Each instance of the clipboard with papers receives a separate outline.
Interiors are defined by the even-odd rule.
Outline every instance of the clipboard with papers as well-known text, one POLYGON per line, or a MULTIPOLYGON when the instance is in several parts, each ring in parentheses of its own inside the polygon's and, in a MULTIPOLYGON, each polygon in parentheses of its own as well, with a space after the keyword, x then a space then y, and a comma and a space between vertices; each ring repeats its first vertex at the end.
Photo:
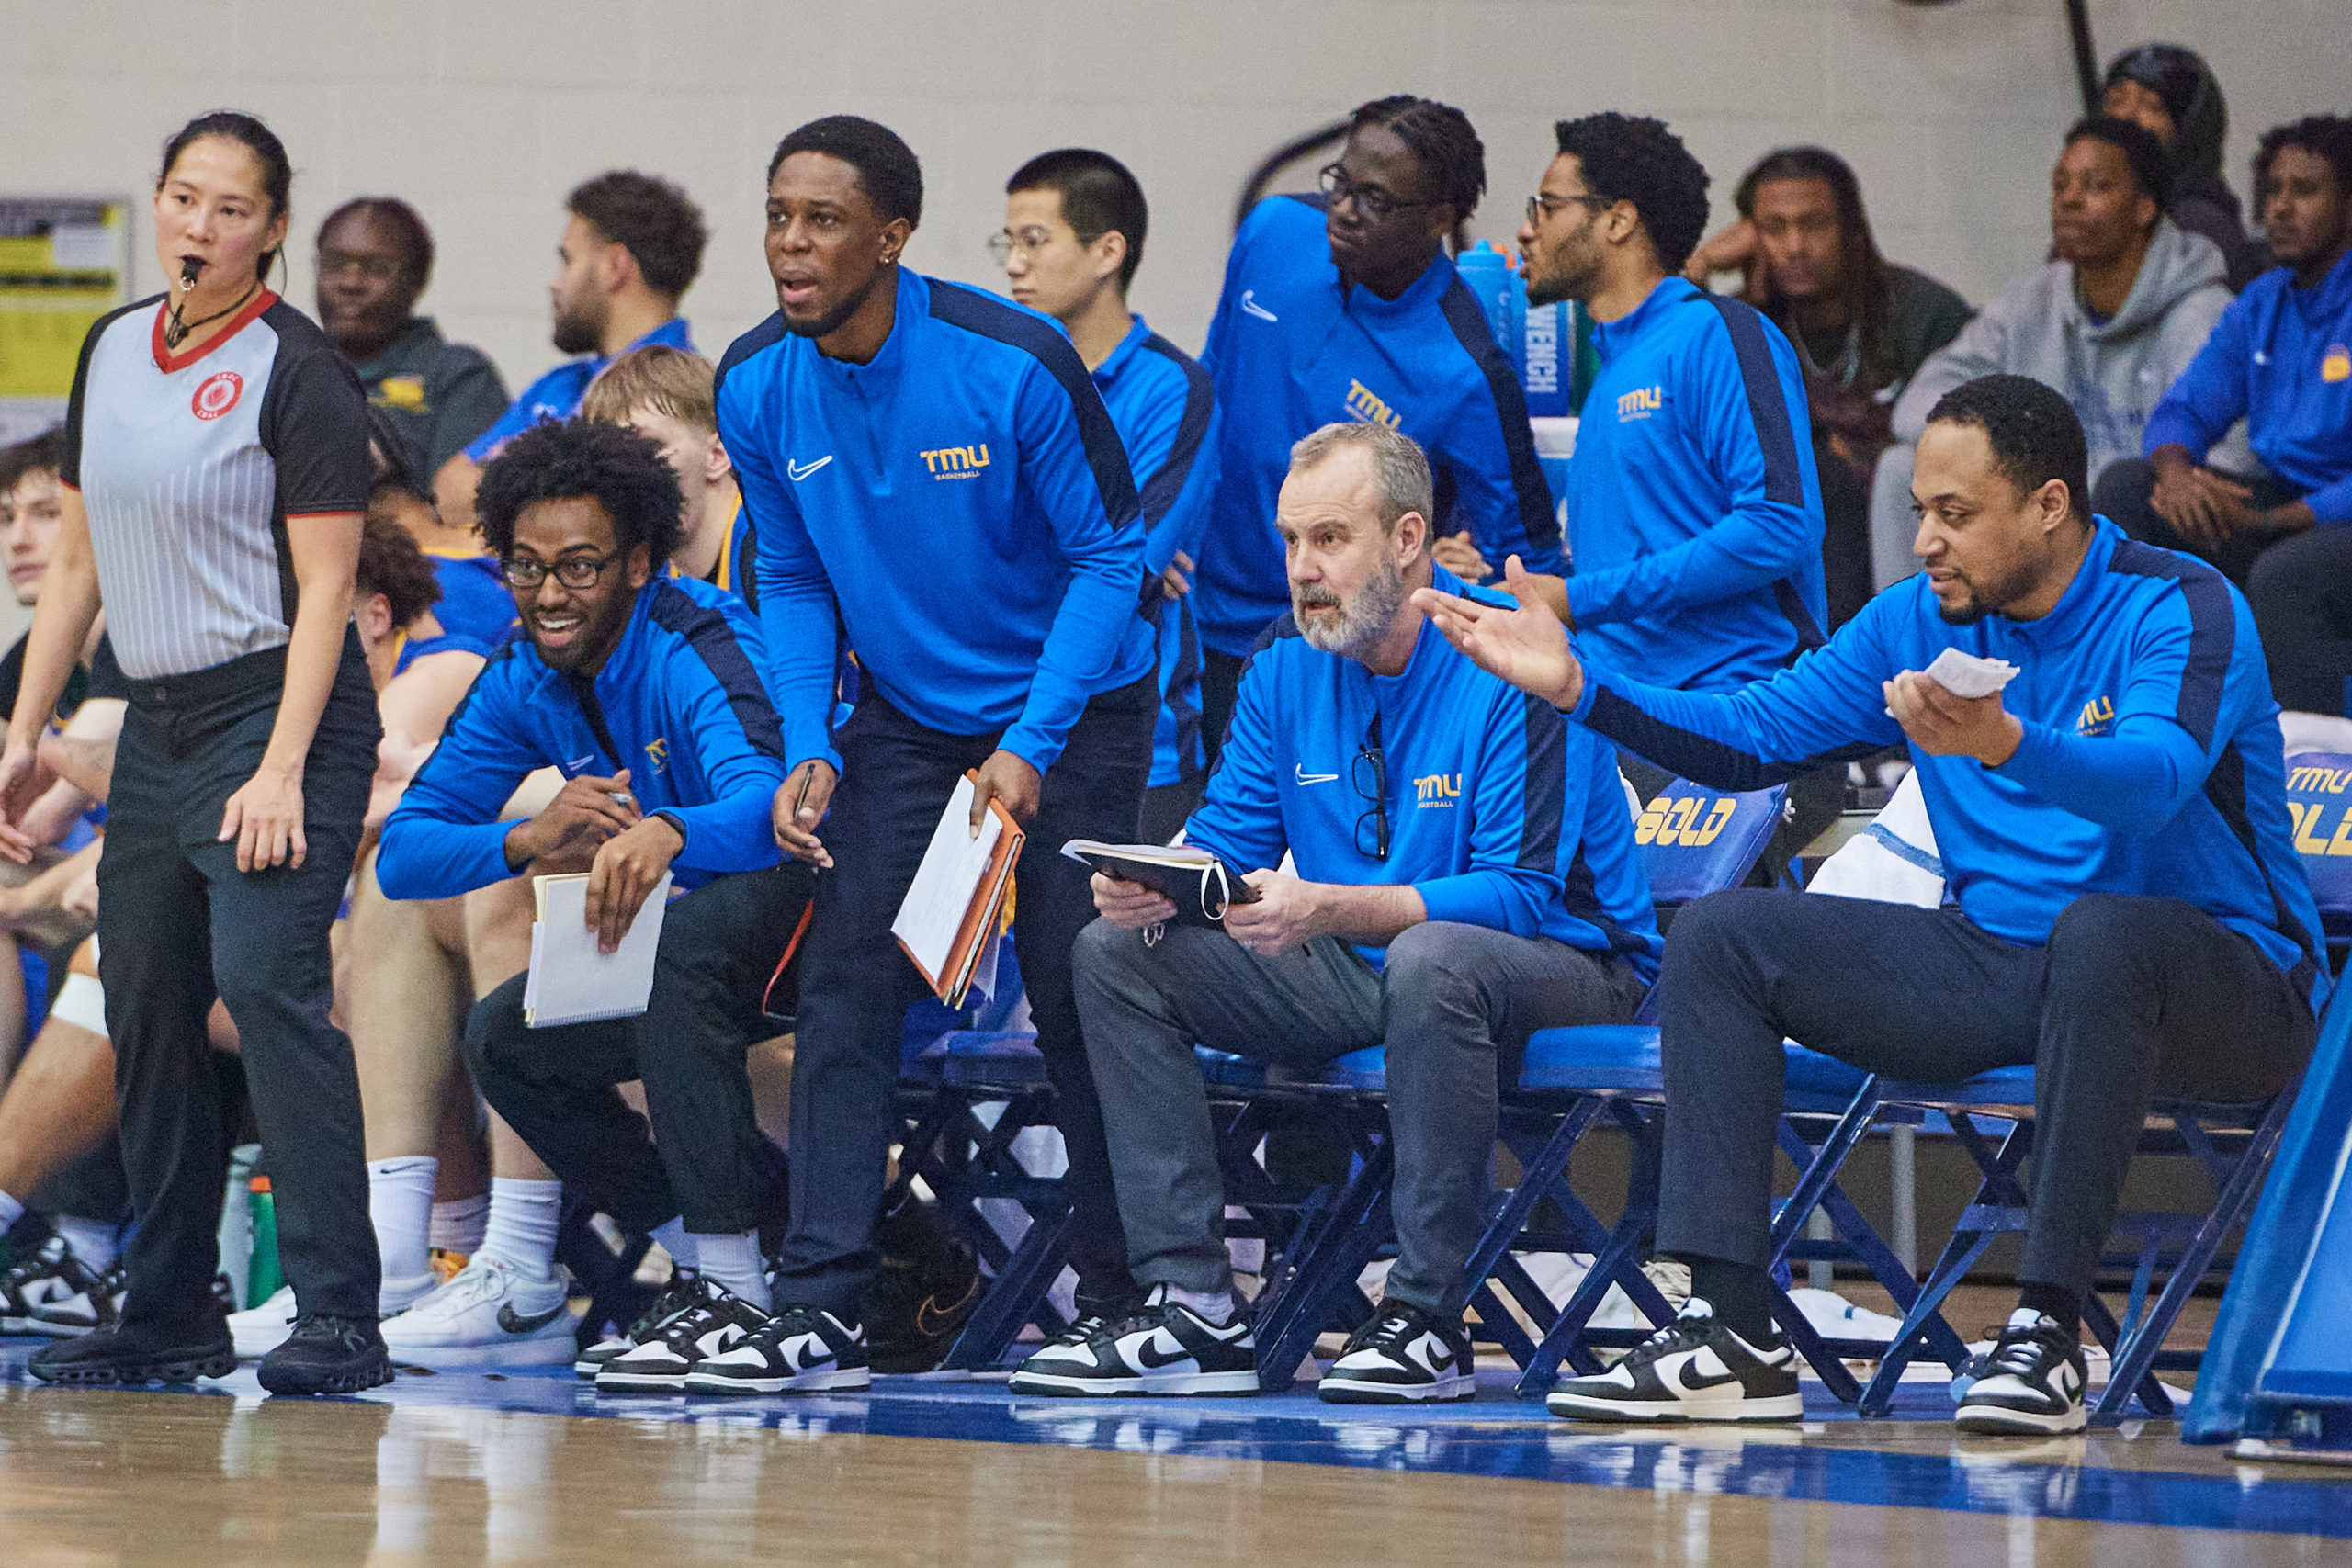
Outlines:
POLYGON ((524 1000, 526 1027, 543 1028, 642 1015, 647 1010, 656 953, 672 882, 668 874, 650 890, 614 953, 599 953, 597 931, 586 923, 587 874, 536 876, 533 886, 537 908, 524 1000))
POLYGON ((1025 837, 1001 805, 991 800, 978 837, 971 836, 969 823, 978 774, 968 771, 953 791, 890 930, 938 1000, 958 1009, 999 932, 1003 904, 1025 837))

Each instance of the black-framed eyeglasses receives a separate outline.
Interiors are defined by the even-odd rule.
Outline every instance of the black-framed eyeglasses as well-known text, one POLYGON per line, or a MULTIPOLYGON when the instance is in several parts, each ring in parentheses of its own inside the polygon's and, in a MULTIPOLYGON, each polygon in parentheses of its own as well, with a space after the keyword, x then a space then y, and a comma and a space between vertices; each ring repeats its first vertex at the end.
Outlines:
POLYGON ((1351 765, 1351 783, 1359 796, 1368 798, 1372 804, 1355 821, 1355 840, 1359 852, 1384 863, 1390 854, 1390 827, 1386 808, 1388 795, 1385 754, 1382 749, 1381 715, 1375 713, 1351 765), (1371 846, 1366 843, 1368 822, 1373 829, 1371 846))
POLYGON ((1321 169, 1317 175, 1319 188, 1332 204, 1352 201, 1365 221, 1379 222, 1397 211, 1437 205, 1434 200, 1408 200, 1397 197, 1375 186, 1358 183, 1350 176, 1340 164, 1335 163, 1321 169))
POLYGON ((1589 194, 1559 196, 1541 194, 1529 197, 1525 208, 1526 220, 1540 227, 1552 212, 1569 205, 1581 203, 1601 210, 1615 204, 1613 200, 1589 194))
POLYGON ((569 555, 550 565, 534 558, 510 558, 503 564, 502 576, 512 588, 528 590, 540 586, 550 573, 562 587, 581 592, 595 587, 604 570, 621 557, 616 553, 600 557, 569 555))

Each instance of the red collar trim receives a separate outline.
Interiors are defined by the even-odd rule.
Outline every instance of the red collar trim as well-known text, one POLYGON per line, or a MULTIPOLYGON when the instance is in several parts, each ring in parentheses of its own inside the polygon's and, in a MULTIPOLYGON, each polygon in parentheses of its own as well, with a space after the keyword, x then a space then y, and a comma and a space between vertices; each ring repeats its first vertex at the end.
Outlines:
POLYGON ((169 298, 157 305, 152 328, 152 353, 155 365, 167 375, 193 365, 233 338, 240 331, 277 301, 279 296, 264 288, 231 318, 223 329, 197 347, 176 355, 165 349, 164 324, 169 313, 169 298))

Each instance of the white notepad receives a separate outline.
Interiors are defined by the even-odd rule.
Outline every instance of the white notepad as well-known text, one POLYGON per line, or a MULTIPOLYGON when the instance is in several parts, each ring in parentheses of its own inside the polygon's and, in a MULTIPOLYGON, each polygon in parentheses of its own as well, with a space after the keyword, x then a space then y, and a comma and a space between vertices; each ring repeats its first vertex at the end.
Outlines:
POLYGON ((988 875, 1002 826, 994 811, 985 817, 978 838, 970 837, 969 818, 975 791, 969 777, 958 779, 890 930, 928 977, 939 976, 945 970, 982 880, 988 875))
POLYGON ((673 878, 667 873, 650 893, 614 953, 599 953, 596 931, 586 924, 587 874, 535 877, 537 919, 532 928, 530 963, 524 1000, 526 1027, 539 1028, 640 1015, 647 1010, 656 953, 673 878))

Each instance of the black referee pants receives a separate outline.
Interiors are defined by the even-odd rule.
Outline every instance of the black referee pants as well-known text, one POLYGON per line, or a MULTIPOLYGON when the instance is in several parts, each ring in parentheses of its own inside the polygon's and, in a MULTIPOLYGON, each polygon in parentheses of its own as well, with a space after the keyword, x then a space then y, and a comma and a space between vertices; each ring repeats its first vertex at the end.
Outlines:
POLYGON ((629 1230, 646 1231, 679 1216, 690 1234, 730 1234, 751 1230, 773 1207, 784 1172, 756 1122, 745 1056, 751 1046, 785 1030, 762 1015, 763 994, 812 896, 809 868, 791 862, 776 868, 719 876, 677 900, 665 913, 647 1013, 635 1017, 532 1029, 525 1024, 526 974, 514 976, 481 999, 469 1014, 464 1037, 467 1058, 485 1099, 563 1182, 629 1230), (616 1085, 641 1079, 651 1126, 620 1098, 616 1085))
MULTIPOLYGON (((791 1103, 792 1223, 775 1287, 776 1300, 857 1316, 879 1258, 873 1235, 885 1187, 905 1009, 924 988, 888 931, 956 781, 992 753, 999 735, 955 736, 918 724, 870 691, 835 739, 846 766, 821 835, 836 864, 817 877, 816 912, 804 964, 791 1103)), ((1095 1089, 1079 1021, 1072 978, 1072 943, 1095 917, 1086 865, 1059 854, 1061 844, 1079 836, 1123 842, 1136 830, 1159 698, 1154 675, 1093 699, 1071 728, 1064 752, 1045 773, 1039 812, 1030 824, 1016 874, 1016 950, 1069 1155, 1068 1188, 1075 1206, 1069 1254, 1084 1299, 1116 1303, 1133 1292, 1095 1089)))
POLYGON ((2019 1280, 2087 1294, 2119 1206, 2125 1174, 2154 1094, 2245 1103, 2273 1096, 2311 1054, 2317 1026, 2303 996, 2252 942, 2181 900, 2090 894, 2066 907, 2044 948, 2007 943, 1951 912, 1819 895, 1743 889, 1713 895, 1685 907, 1672 929, 1660 981, 1667 1119, 1657 1251, 1759 1267, 1767 1260, 1775 1124, 1783 1102, 1784 1036, 1866 1070, 1917 1083, 1951 1084, 1997 1066, 2034 1064, 2036 1127, 2027 1184, 2031 1208, 2019 1280))
POLYGON ((206 1018, 217 995, 238 1028, 245 1080, 272 1174, 280 1255, 301 1312, 374 1321, 381 1273, 371 1225, 358 1082, 349 1039, 328 1021, 333 990, 328 935, 354 863, 381 734, 375 700, 355 634, 350 637, 304 769, 306 858, 302 866, 239 873, 234 842, 218 841, 226 798, 249 781, 264 756, 284 686, 285 650, 265 650, 192 675, 134 682, 115 762, 99 882, 100 971, 114 1051, 122 1153, 138 1225, 126 1256, 130 1284, 124 1321, 179 1335, 213 1318, 218 1224, 238 1100, 207 1039, 206 1018))

